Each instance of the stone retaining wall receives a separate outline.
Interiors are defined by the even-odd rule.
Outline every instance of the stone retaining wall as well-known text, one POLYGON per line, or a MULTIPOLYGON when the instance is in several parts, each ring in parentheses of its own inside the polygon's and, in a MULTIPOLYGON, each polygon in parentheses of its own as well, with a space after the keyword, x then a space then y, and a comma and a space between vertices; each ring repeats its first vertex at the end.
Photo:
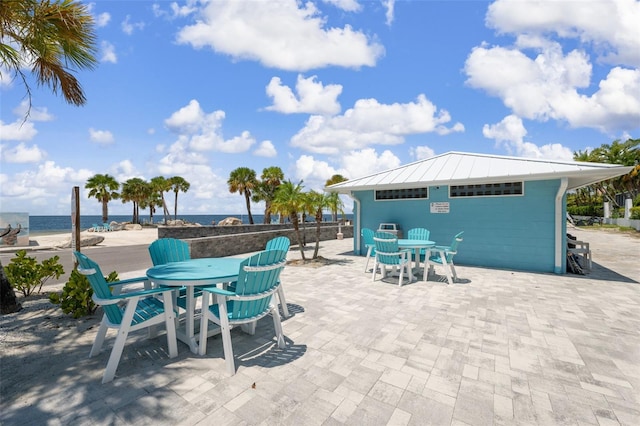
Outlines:
MULTIPOLYGON (((184 240, 190 245, 191 258, 220 257, 253 252, 263 250, 268 240, 280 236, 285 236, 289 238, 292 246, 297 246, 296 234, 291 225, 277 225, 253 225, 190 227, 158 227, 158 238, 176 238, 184 240)), ((321 228, 320 241, 337 239, 338 227, 337 223, 324 223, 321 228)), ((306 245, 314 245, 316 229, 315 224, 307 224, 304 231, 300 228, 301 235, 306 239, 306 245)), ((344 238, 353 238, 353 225, 342 225, 340 228, 344 238)))

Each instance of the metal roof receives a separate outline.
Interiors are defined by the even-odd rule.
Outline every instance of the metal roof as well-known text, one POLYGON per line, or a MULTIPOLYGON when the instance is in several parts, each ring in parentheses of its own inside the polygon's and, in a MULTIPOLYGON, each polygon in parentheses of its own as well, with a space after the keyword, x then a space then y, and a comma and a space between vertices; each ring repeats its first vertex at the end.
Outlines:
POLYGON ((568 190, 574 189, 629 173, 633 167, 610 164, 525 158, 458 152, 450 152, 415 162, 396 168, 332 185, 326 188, 328 192, 349 193, 353 191, 379 189, 396 189, 440 185, 459 185, 477 183, 491 183, 558 179, 564 177, 568 178, 568 190))

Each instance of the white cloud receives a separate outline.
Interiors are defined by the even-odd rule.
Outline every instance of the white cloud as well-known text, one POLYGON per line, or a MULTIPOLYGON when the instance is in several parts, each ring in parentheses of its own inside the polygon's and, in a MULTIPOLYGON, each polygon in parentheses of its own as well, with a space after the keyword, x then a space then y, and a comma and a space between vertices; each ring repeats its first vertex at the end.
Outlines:
POLYGON ((37 163, 43 160, 46 156, 46 152, 42 151, 36 144, 31 147, 27 147, 23 142, 12 148, 9 148, 7 144, 0 144, 0 160, 9 163, 37 163))
POLYGON ((142 175, 131 161, 132 160, 122 160, 109 168, 109 173, 115 177, 117 181, 121 182, 125 182, 129 179, 136 177, 140 177, 144 179, 142 175))
POLYGON ((305 189, 321 190, 324 186, 325 182, 333 175, 339 173, 325 161, 316 160, 313 156, 303 155, 296 159, 294 171, 295 181, 303 180, 304 182, 305 189))
POLYGON ((390 26, 393 22, 394 18, 394 14, 395 0, 382 0, 383 5, 386 7, 386 25, 390 26))
POLYGON ((189 148, 198 151, 217 151, 229 153, 247 152, 256 142, 248 131, 243 131, 240 135, 228 140, 223 139, 221 127, 225 116, 224 111, 219 110, 208 114, 203 111, 197 100, 191 100, 188 105, 173 113, 165 122, 166 126, 172 131, 178 134, 180 143, 187 144, 189 148))
POLYGON ((601 52, 600 60, 615 64, 624 64, 636 67, 640 65, 640 2, 633 0, 617 0, 584 2, 566 1, 522 1, 498 0, 489 6, 486 18, 487 25, 501 33, 556 34, 559 38, 574 39, 586 44, 594 44, 596 52, 601 52))
MULTIPOLYGON (((599 83, 599 89, 590 95, 583 94, 590 86, 591 66, 585 53, 575 50, 564 56, 558 43, 538 43, 539 49, 535 59, 528 58, 521 50, 498 47, 488 48, 479 46, 473 50, 466 62, 465 69, 468 76, 467 82, 470 86, 481 89, 498 98, 518 116, 543 121, 551 119, 567 121, 572 127, 590 127, 605 131, 612 131, 636 128, 640 119, 640 100, 637 95, 640 91, 640 70, 634 70, 617 67, 612 69, 604 80, 599 83)), ((526 47, 534 46, 531 38, 520 38, 520 42, 526 43, 526 47)))
POLYGON ((362 6, 358 2, 357 0, 323 0, 323 2, 331 4, 340 9, 349 12, 358 12, 362 10, 362 6))
POLYGON ((482 45, 473 49, 466 62, 467 84, 497 97, 518 116, 541 121, 554 120, 566 121, 573 128, 588 127, 607 133, 624 133, 637 129, 640 122, 640 30, 640 2, 629 0, 617 0, 593 2, 566 2, 558 1, 530 2, 498 0, 489 7, 486 19, 487 24, 502 34, 513 34, 516 43, 510 47, 482 45), (592 65, 586 49, 598 55, 598 70, 608 63, 616 64, 601 81, 592 82, 592 65), (566 39, 562 43, 578 46, 573 50, 564 54, 562 45, 550 38, 566 39))
POLYGON ((385 53, 383 46, 369 39, 364 33, 353 30, 350 26, 326 28, 326 18, 320 15, 313 3, 309 2, 304 3, 293 0, 250 2, 226 0, 220 0, 206 4, 197 23, 182 28, 177 35, 178 43, 189 44, 198 49, 208 47, 219 53, 228 55, 238 60, 253 60, 261 62, 264 66, 293 71, 303 71, 331 66, 358 68, 362 66, 374 66, 379 58, 385 53))
POLYGON ((96 26, 100 28, 103 27, 107 26, 110 21, 111 17, 110 13, 104 12, 99 14, 94 17, 96 24, 96 26))
POLYGON ((400 160, 397 156, 387 149, 378 155, 375 149, 371 148, 360 150, 355 150, 350 152, 343 156, 341 160, 342 164, 342 168, 345 172, 340 174, 348 178, 353 179, 398 167, 402 164, 400 160))
POLYGON ((102 51, 101 62, 117 63, 117 56, 115 50, 115 46, 109 42, 105 41, 101 41, 101 47, 102 51))
POLYGON ((444 125, 452 120, 449 114, 446 110, 439 110, 421 93, 415 102, 400 104, 380 104, 376 99, 362 99, 357 101, 352 109, 347 110, 342 116, 326 117, 314 115, 309 118, 305 127, 290 139, 293 146, 315 153, 335 154, 347 150, 354 150, 361 149, 373 144, 390 145, 403 144, 405 135, 434 132, 441 134, 464 131, 464 125, 457 123, 449 129, 444 125))
POLYGON ((102 146, 106 146, 110 145, 114 143, 114 138, 113 134, 109 131, 103 130, 96 130, 90 127, 89 132, 90 140, 102 146))
MULTIPOLYGON (((46 161, 38 166, 37 170, 30 170, 18 173, 11 177, 5 175, 2 180, 2 184, 0 187, 0 195, 8 197, 12 199, 24 200, 30 203, 34 200, 49 200, 59 196, 59 194, 69 190, 72 186, 83 186, 86 182, 94 173, 86 169, 75 170, 70 167, 61 167, 56 165, 54 161, 46 161)), ((67 209, 70 205, 71 204, 67 204, 67 209)))
POLYGON ((254 151, 254 155, 264 157, 270 158, 274 158, 278 155, 275 147, 271 141, 266 140, 261 142, 258 148, 254 151))
POLYGON ((22 123, 23 117, 27 117, 28 121, 40 121, 45 122, 52 121, 55 117, 49 113, 47 107, 36 107, 32 105, 30 106, 28 100, 24 100, 12 111, 19 119, 22 123))
POLYGON ((0 140, 27 141, 33 139, 38 132, 35 128, 34 123, 29 121, 23 122, 22 120, 18 120, 12 123, 5 123, 0 119, 0 140))
POLYGON ((128 35, 132 35, 135 30, 143 30, 145 26, 145 22, 138 22, 134 23, 130 22, 131 17, 128 14, 125 18, 125 20, 121 23, 121 27, 123 32, 128 35))
POLYGON ((483 125, 483 134, 486 138, 495 140, 497 145, 505 148, 509 154, 515 155, 523 157, 562 160, 573 160, 573 151, 557 143, 538 146, 530 142, 523 141, 527 131, 523 124, 522 119, 514 115, 509 115, 500 122, 495 125, 483 125))
POLYGON ((273 99, 273 105, 266 108, 268 110, 275 111, 287 114, 296 113, 303 113, 325 115, 333 115, 339 113, 341 109, 339 102, 336 100, 343 90, 341 85, 332 84, 325 86, 320 82, 316 81, 316 75, 305 79, 302 75, 298 75, 296 86, 297 97, 289 87, 282 84, 279 77, 273 77, 266 88, 267 95, 273 99))
POLYGON ((429 158, 435 156, 435 151, 431 148, 427 146, 416 146, 410 148, 410 156, 415 160, 421 160, 429 158))

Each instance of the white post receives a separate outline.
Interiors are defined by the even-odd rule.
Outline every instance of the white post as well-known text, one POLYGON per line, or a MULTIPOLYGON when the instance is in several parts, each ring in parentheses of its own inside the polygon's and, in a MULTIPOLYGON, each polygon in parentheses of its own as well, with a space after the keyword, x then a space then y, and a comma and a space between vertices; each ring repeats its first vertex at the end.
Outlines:
POLYGON ((609 219, 611 217, 610 202, 606 201, 605 203, 604 201, 604 217, 605 219, 609 219))
POLYGON ((624 214, 624 218, 628 220, 632 219, 631 218, 632 199, 631 198, 627 198, 625 199, 624 214))

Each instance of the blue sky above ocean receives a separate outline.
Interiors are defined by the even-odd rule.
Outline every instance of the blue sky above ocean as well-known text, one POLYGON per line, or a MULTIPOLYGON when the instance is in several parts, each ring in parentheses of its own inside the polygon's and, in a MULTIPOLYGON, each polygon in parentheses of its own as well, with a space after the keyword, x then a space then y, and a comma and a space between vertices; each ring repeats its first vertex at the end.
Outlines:
MULTIPOLYGON (((640 2, 632 0, 574 1, 408 1, 378 0, 269 1, 104 1, 88 3, 97 25, 100 64, 95 71, 78 73, 89 103, 81 108, 73 107, 41 87, 34 90, 32 114, 24 121, 25 91, 19 80, 0 78, 0 209, 40 215, 68 215, 72 186, 81 186, 83 214, 101 214, 100 202, 87 199, 84 184, 92 175, 109 173, 121 182, 133 177, 182 176, 192 184, 188 192, 179 196, 179 214, 246 214, 243 196, 229 193, 226 182, 231 170, 244 165, 260 174, 264 167, 279 166, 294 183, 303 179, 305 189, 319 189, 335 173, 354 178, 450 151, 459 151, 571 160, 573 152, 640 135, 640 2)), ((129 215, 132 205, 115 201, 109 204, 110 214, 129 215)), ((262 213, 264 207, 257 203, 251 212, 262 213)), ((352 201, 345 197, 348 213, 352 201)))

